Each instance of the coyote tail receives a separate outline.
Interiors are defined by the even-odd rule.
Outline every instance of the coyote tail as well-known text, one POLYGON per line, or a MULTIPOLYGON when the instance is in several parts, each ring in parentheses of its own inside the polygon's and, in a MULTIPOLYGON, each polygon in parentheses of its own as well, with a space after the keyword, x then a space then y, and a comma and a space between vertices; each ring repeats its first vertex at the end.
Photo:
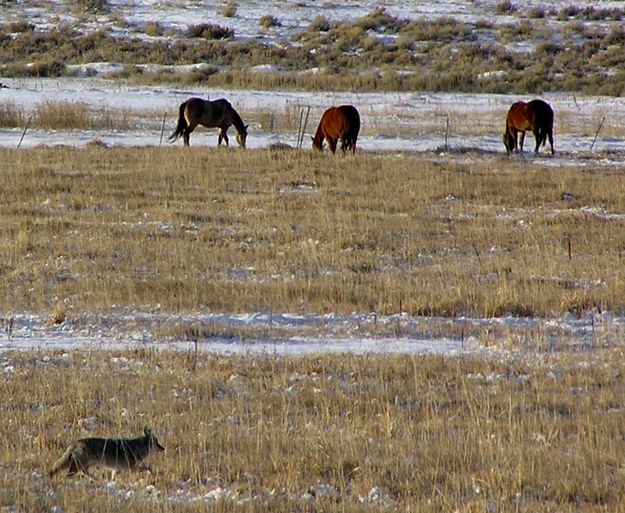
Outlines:
POLYGON ((179 114, 178 119, 177 126, 174 132, 169 136, 168 140, 173 142, 181 136, 183 135, 184 131, 187 127, 187 124, 184 113, 187 103, 188 102, 183 102, 179 107, 179 114))
POLYGON ((74 448, 74 444, 71 444, 66 450, 63 454, 53 465, 49 473, 49 476, 52 477, 61 470, 69 466, 71 459, 73 455, 74 448))

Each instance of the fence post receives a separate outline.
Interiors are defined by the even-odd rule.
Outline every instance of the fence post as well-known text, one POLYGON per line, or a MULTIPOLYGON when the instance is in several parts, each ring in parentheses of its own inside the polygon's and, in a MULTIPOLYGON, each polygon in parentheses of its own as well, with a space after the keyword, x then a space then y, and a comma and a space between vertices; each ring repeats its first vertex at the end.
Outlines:
POLYGON ((31 114, 23 131, 20 139, 18 143, 17 148, 19 149, 26 133, 31 123, 33 116, 32 114, 31 114))

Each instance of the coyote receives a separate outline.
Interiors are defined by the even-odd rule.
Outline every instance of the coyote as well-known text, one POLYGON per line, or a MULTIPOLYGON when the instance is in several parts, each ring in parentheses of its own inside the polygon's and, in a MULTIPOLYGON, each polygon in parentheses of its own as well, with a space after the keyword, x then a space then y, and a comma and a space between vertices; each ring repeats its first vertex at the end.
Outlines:
POLYGON ((151 469, 142 462, 151 452, 165 450, 150 430, 145 426, 143 436, 131 439, 87 438, 80 439, 70 444, 66 451, 54 464, 49 474, 53 476, 61 470, 67 468, 70 476, 80 471, 91 477, 87 469, 94 464, 106 467, 112 470, 112 480, 117 470, 133 469, 137 467, 151 472, 151 469))

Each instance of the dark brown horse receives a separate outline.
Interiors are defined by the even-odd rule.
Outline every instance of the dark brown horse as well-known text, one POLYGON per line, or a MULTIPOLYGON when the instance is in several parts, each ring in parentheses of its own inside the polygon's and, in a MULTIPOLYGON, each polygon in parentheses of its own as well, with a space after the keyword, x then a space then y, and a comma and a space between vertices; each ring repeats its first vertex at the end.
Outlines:
POLYGON ((224 140, 227 147, 229 143, 227 131, 230 126, 234 125, 237 131, 236 139, 240 147, 245 148, 247 133, 247 125, 244 124, 240 116, 227 100, 221 99, 210 101, 199 98, 191 98, 179 105, 179 114, 177 126, 175 130, 168 139, 173 142, 182 135, 185 146, 189 146, 189 138, 194 129, 200 124, 206 127, 212 128, 219 127, 218 144, 219 146, 224 140))
POLYGON ((332 153, 335 153, 339 139, 341 143, 341 148, 343 152, 351 149, 354 154, 356 150, 356 143, 360 128, 360 117, 356 108, 350 105, 345 105, 337 107, 332 107, 326 110, 322 116, 312 143, 313 149, 322 150, 324 137, 327 140, 332 153))
POLYGON ((553 136, 553 130, 554 114, 552 109, 549 104, 539 99, 528 102, 518 101, 512 105, 507 115, 505 132, 503 137, 503 141, 508 155, 514 151, 523 151, 523 147, 526 131, 531 130, 535 136, 536 144, 534 152, 538 153, 540 146, 545 144, 548 137, 551 148, 551 154, 554 155, 553 136), (521 135, 520 143, 517 143, 517 136, 520 131, 521 135))

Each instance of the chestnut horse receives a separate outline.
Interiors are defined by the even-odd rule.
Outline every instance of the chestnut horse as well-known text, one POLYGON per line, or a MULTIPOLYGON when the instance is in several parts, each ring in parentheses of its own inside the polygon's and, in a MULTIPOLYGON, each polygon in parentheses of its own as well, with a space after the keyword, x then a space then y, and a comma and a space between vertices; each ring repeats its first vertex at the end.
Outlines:
POLYGON ((315 135, 312 139, 312 143, 313 149, 322 150, 324 138, 327 139, 330 149, 334 154, 336 151, 337 141, 341 140, 341 148, 344 153, 350 149, 355 155, 357 138, 360 130, 360 117, 356 108, 351 105, 344 105, 336 107, 332 107, 326 110, 323 114, 319 124, 315 135))
POLYGON ((518 101, 512 105, 507 115, 505 132, 503 137, 503 141, 508 155, 514 151, 523 151, 523 147, 526 131, 531 130, 535 136, 536 144, 534 152, 538 153, 540 145, 545 145, 548 137, 551 148, 551 154, 554 155, 553 136, 553 130, 554 114, 552 109, 549 104, 540 99, 536 99, 529 102, 518 101), (517 144, 517 136, 520 131, 521 135, 520 144, 517 144))
POLYGON ((226 130, 233 124, 238 132, 236 138, 240 147, 245 148, 247 133, 247 125, 244 124, 240 116, 227 100, 221 99, 210 101, 201 98, 193 97, 182 103, 179 107, 179 114, 177 126, 175 130, 168 139, 172 142, 182 136, 185 146, 189 146, 189 139, 190 135, 197 126, 199 124, 209 128, 219 127, 218 145, 225 141, 226 146, 230 145, 226 130))

